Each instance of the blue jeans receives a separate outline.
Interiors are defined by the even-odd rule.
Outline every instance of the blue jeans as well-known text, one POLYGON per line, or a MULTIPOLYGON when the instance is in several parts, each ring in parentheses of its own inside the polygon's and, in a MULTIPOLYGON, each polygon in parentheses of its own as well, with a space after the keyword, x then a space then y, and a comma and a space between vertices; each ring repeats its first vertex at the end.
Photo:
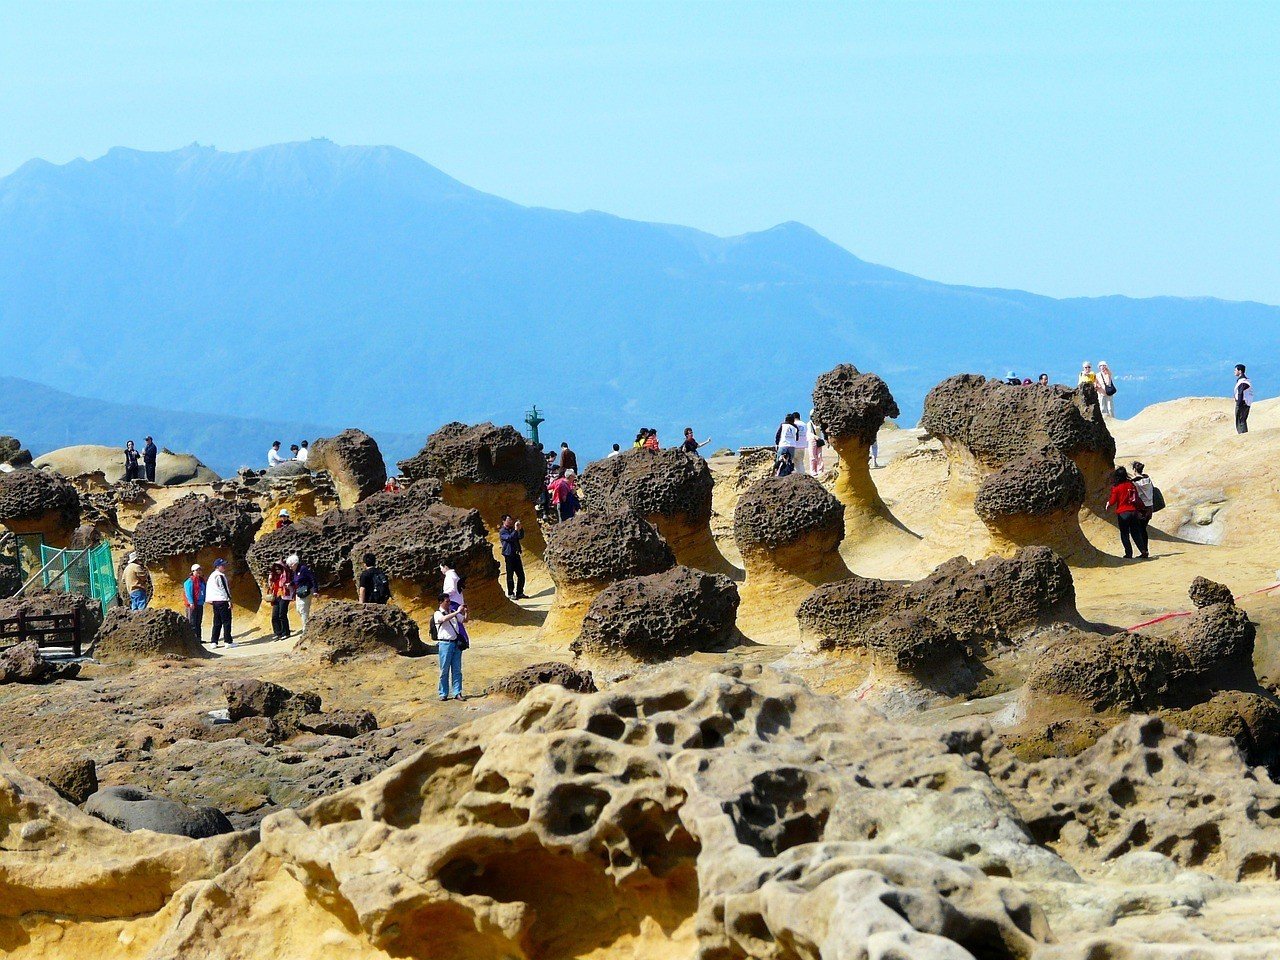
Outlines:
POLYGON ((130 592, 130 610, 142 610, 147 608, 148 598, 145 590, 138 589, 130 592))
POLYGON ((440 674, 438 691, 441 698, 453 696, 462 696, 462 652, 455 641, 441 640, 438 643, 438 651, 440 674))

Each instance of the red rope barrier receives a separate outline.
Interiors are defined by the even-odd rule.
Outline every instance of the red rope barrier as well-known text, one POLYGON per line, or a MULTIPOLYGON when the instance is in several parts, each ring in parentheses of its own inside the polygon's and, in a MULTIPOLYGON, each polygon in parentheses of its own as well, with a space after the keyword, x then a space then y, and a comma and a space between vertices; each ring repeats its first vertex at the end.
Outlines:
MULTIPOLYGON (((1191 616, 1194 611, 1178 611, 1164 614, 1139 624, 1126 628, 1124 632, 1131 632, 1148 627, 1173 619, 1191 616)), ((1280 581, 1269 586, 1246 593, 1234 596, 1234 600, 1238 601, 1246 597, 1268 593, 1280 587, 1280 581)))

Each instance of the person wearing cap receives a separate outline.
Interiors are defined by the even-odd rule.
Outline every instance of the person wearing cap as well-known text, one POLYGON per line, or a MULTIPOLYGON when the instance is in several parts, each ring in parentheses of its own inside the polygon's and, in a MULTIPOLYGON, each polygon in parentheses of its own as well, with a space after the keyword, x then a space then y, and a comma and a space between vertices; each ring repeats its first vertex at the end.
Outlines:
POLYGON ((145 475, 147 482, 156 483, 156 467, 157 463, 158 449, 151 436, 146 436, 143 454, 143 461, 145 469, 145 475))
POLYGON ((226 561, 220 558, 214 561, 213 571, 207 582, 206 589, 207 602, 213 607, 213 632, 211 638, 211 644, 214 648, 219 646, 220 637, 224 637, 227 647, 235 647, 232 637, 232 622, 231 599, 228 575, 226 571, 226 561))
POLYGON ((145 610, 149 603, 151 583, 149 574, 139 559, 136 552, 129 552, 124 572, 124 586, 130 600, 130 610, 145 610))
POLYGON ((197 641, 201 641, 203 610, 205 602, 206 584, 201 565, 197 563, 191 566, 191 576, 184 582, 185 608, 188 621, 193 627, 197 641))
POLYGON ((291 525, 293 521, 289 510, 286 508, 280 510, 274 529, 278 530, 291 525))
POLYGON ((301 561, 300 556, 295 553, 286 558, 285 563, 292 576, 295 600, 298 611, 300 623, 300 632, 305 632, 312 598, 318 591, 318 585, 313 573, 309 567, 301 561))

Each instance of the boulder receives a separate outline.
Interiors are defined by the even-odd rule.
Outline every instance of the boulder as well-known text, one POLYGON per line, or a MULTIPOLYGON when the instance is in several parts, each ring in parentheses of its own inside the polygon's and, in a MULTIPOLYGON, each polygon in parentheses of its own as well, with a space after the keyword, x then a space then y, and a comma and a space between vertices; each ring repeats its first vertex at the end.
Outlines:
POLYGON ((200 839, 233 832, 233 826, 222 812, 212 807, 193 807, 171 800, 155 796, 143 790, 129 786, 112 786, 100 790, 89 797, 84 806, 85 812, 127 832, 145 830, 200 839))
POLYGON ((16 468, 32 464, 32 457, 30 451, 24 448, 18 440, 10 436, 0 435, 0 464, 6 464, 16 468))
POLYGON ((649 663, 662 662, 700 651, 723 648, 735 636, 735 621, 739 600, 737 586, 727 577, 679 566, 660 573, 626 579, 606 587, 591 604, 580 635, 571 648, 576 655, 604 659, 621 659, 649 663))
POLYGON ((78 805, 82 804, 99 789, 95 762, 92 758, 80 756, 55 755, 38 760, 33 771, 39 780, 51 787, 68 802, 78 805))
POLYGON ((225 680, 222 688, 228 704, 228 714, 231 722, 250 717, 267 717, 296 726, 296 720, 305 715, 321 712, 321 699, 317 694, 305 691, 296 693, 272 682, 254 679, 225 680))
POLYGON ((11 683, 38 684, 73 678, 79 674, 80 663, 57 663, 46 659, 40 654, 37 641, 29 640, 0 651, 0 685, 11 683))
POLYGON ((597 689, 591 673, 562 662, 550 661, 524 667, 493 682, 485 690, 486 694, 505 696, 517 700, 521 699, 533 689, 544 684, 553 684, 575 692, 592 693, 597 689))
POLYGON ((387 480, 386 467, 376 441, 369 435, 357 429, 346 429, 334 437, 318 439, 311 445, 307 465, 311 470, 328 472, 334 480, 342 508, 349 508, 383 490, 387 480))
POLYGON ((339 737, 349 739, 377 730, 379 726, 374 715, 368 710, 357 711, 335 711, 324 713, 313 713, 302 716, 296 721, 298 729, 319 735, 339 737))
MULTIPOLYGON (((123 480, 125 466, 122 446, 77 445, 58 449, 40 456, 36 461, 37 466, 54 470, 66 477, 77 477, 96 473, 101 474, 107 484, 115 484, 123 480)), ((157 456, 156 483, 165 486, 188 484, 208 484, 220 481, 219 475, 192 454, 174 452, 161 446, 157 456)))
POLYGON ((305 463, 294 460, 288 460, 267 468, 262 475, 269 480, 297 477, 303 477, 309 475, 311 471, 310 463, 305 463))
POLYGON ((1201 576, 1197 576, 1192 582, 1189 589, 1189 596, 1195 608, 1199 609, 1222 603, 1229 604, 1234 604, 1234 597, 1229 587, 1201 576))
POLYGON ((309 618, 307 629, 294 649, 330 663, 392 655, 419 656, 428 651, 420 639, 419 627, 408 614, 394 606, 333 600, 315 609, 309 618))
POLYGON ((56 546, 65 546, 70 536, 79 524, 80 512, 80 499, 77 489, 65 478, 49 471, 27 467, 0 473, 0 522, 14 533, 42 533, 47 543, 56 546))
POLYGON ((95 659, 108 662, 153 658, 199 658, 207 655, 186 618, 172 610, 153 607, 135 612, 118 606, 109 611, 99 632, 92 652, 95 659))

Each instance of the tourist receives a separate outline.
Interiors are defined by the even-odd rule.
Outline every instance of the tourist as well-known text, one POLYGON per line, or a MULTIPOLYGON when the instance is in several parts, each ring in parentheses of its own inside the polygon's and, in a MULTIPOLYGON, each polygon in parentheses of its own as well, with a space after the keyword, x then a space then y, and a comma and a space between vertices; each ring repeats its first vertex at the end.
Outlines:
POLYGON ((302 440, 295 458, 298 461, 304 464, 308 463, 309 455, 308 440, 302 440))
POLYGON ((567 471, 572 470, 576 472, 578 466, 576 454, 569 446, 566 442, 562 442, 560 456, 560 466, 567 471))
POLYGON ((788 413, 776 431, 775 438, 777 457, 775 476, 786 476, 793 472, 795 464, 795 452, 797 443, 798 433, 795 422, 799 415, 788 413))
POLYGON ((300 556, 296 553, 289 556, 285 562, 292 575, 295 600, 298 612, 300 624, 300 633, 305 633, 312 599, 318 591, 318 585, 314 575, 310 568, 300 560, 300 556))
POLYGON ((660 448, 657 430, 653 428, 649 428, 643 445, 645 449, 657 452, 660 448))
POLYGON ((700 448, 710 443, 710 438, 701 442, 697 441, 692 427, 686 427, 684 430, 684 438, 681 444, 681 449, 688 453, 700 456, 700 448))
POLYGON ((620 455, 620 444, 614 443, 611 450, 606 456, 610 458, 620 455))
POLYGON ((124 480, 131 482, 142 478, 142 471, 140 466, 141 454, 136 448, 134 441, 130 440, 126 442, 124 453, 125 468, 124 473, 124 480))
POLYGON ((290 511, 286 508, 280 510, 275 526, 276 531, 282 529, 293 524, 290 511))
POLYGON ((870 464, 872 469, 878 469, 880 466, 878 462, 878 440, 870 444, 869 454, 870 464))
POLYGON ((633 446, 634 449, 639 449, 644 447, 645 441, 648 435, 648 427, 642 427, 638 432, 634 441, 633 446))
POLYGON ((462 609, 454 609, 448 593, 440 593, 438 610, 433 615, 432 624, 436 642, 440 672, 438 691, 439 698, 442 702, 451 698, 462 699, 462 652, 464 648, 462 620, 464 616, 462 609))
POLYGON ((300 447, 296 443, 290 446, 290 459, 296 462, 300 462, 300 447))
POLYGON ((826 444, 824 432, 816 420, 816 411, 811 409, 809 416, 807 436, 808 436, 808 456, 809 472, 815 476, 820 476, 824 469, 824 449, 826 444))
POLYGON ((231 597, 228 576, 226 570, 226 561, 220 558, 214 561, 213 571, 206 585, 206 600, 213 608, 213 630, 211 638, 211 647, 219 647, 220 637, 225 638, 226 647, 236 647, 232 639, 232 620, 231 597))
POLYGON ((1115 510, 1126 559, 1133 559, 1133 546, 1137 547, 1141 559, 1149 558, 1146 526, 1143 516, 1145 509, 1138 489, 1128 475, 1124 467, 1117 467, 1112 476, 1112 489, 1106 506, 1107 510, 1115 510))
POLYGON ((391 597, 390 583, 384 572, 377 567, 375 555, 367 551, 363 556, 364 569, 358 579, 358 600, 362 603, 387 604, 391 597))
POLYGON ((1113 375, 1107 362, 1104 360, 1099 362, 1096 377, 1096 385, 1101 413, 1105 417, 1114 418, 1114 403, 1113 398, 1117 391, 1113 375))
POLYGON ((553 476, 557 468, 556 455, 554 451, 550 451, 545 454, 544 460, 545 458, 548 474, 548 476, 553 476))
POLYGON ((550 486, 552 504, 556 507, 559 518, 562 522, 573 518, 580 506, 580 501, 577 493, 576 474, 575 470, 565 470, 561 469, 557 471, 557 476, 550 486))
POLYGON ((129 552, 124 570, 124 580, 126 593, 129 597, 131 610, 143 610, 147 608, 150 596, 151 580, 148 572, 139 559, 137 552, 129 552))
POLYGON ((1082 386, 1087 384, 1096 386, 1096 375, 1093 370, 1091 365, 1088 361, 1082 362, 1082 368, 1078 380, 1078 384, 1082 386))
POLYGON ((460 616, 456 621, 458 637, 469 646, 469 638, 465 626, 468 615, 464 594, 465 580, 448 561, 443 561, 439 564, 443 580, 443 592, 449 598, 450 610, 459 612, 460 616))
POLYGON ((1041 386, 1048 387, 1050 384, 1050 379, 1048 373, 1041 373, 1038 378, 1038 385, 1041 386))
POLYGON ((202 566, 197 562, 190 567, 191 576, 184 582, 184 603, 187 619, 194 631, 197 642, 201 641, 203 612, 205 601, 206 583, 202 573, 202 566))
POLYGON ((277 466, 286 460, 280 453, 281 445, 281 441, 277 440, 271 445, 267 455, 268 469, 277 466))
POLYGON ((274 636, 278 640, 287 639, 291 634, 288 616, 289 607, 295 597, 291 573, 282 562, 271 563, 269 575, 268 590, 272 605, 272 627, 274 636))
POLYGON ((145 477, 148 482, 156 483, 156 473, 158 449, 151 436, 146 436, 143 454, 143 461, 145 469, 145 477))
MULTIPOLYGON (((1133 461, 1131 465, 1132 473, 1131 480, 1138 492, 1143 508, 1139 513, 1138 521, 1141 525, 1144 538, 1149 538, 1149 524, 1157 506, 1157 496, 1158 492, 1150 478, 1145 472, 1145 465, 1139 461, 1133 461)), ((1159 506, 1163 509, 1163 501, 1161 496, 1159 506)))
POLYGON ((401 485, 396 477, 389 477, 384 485, 384 492, 394 494, 402 493, 402 489, 401 485))
POLYGON ((1013 370, 1008 371, 1005 379, 1005 383, 1016 386, 1022 385, 1022 379, 1017 376, 1013 370))
POLYGON ((797 469, 803 474, 806 468, 808 444, 808 431, 807 424, 801 417, 799 411, 791 413, 796 430, 796 440, 793 455, 797 469))
POLYGON ((1246 375, 1246 369, 1244 364, 1236 364, 1235 373, 1236 378, 1234 390, 1236 430, 1238 434, 1248 433, 1247 421, 1253 400, 1253 390, 1251 381, 1246 375))
POLYGON ((525 534, 521 521, 512 519, 511 515, 507 514, 503 516, 499 533, 502 553, 506 570, 507 596, 514 599, 525 599, 525 573, 522 560, 522 541, 525 534))

